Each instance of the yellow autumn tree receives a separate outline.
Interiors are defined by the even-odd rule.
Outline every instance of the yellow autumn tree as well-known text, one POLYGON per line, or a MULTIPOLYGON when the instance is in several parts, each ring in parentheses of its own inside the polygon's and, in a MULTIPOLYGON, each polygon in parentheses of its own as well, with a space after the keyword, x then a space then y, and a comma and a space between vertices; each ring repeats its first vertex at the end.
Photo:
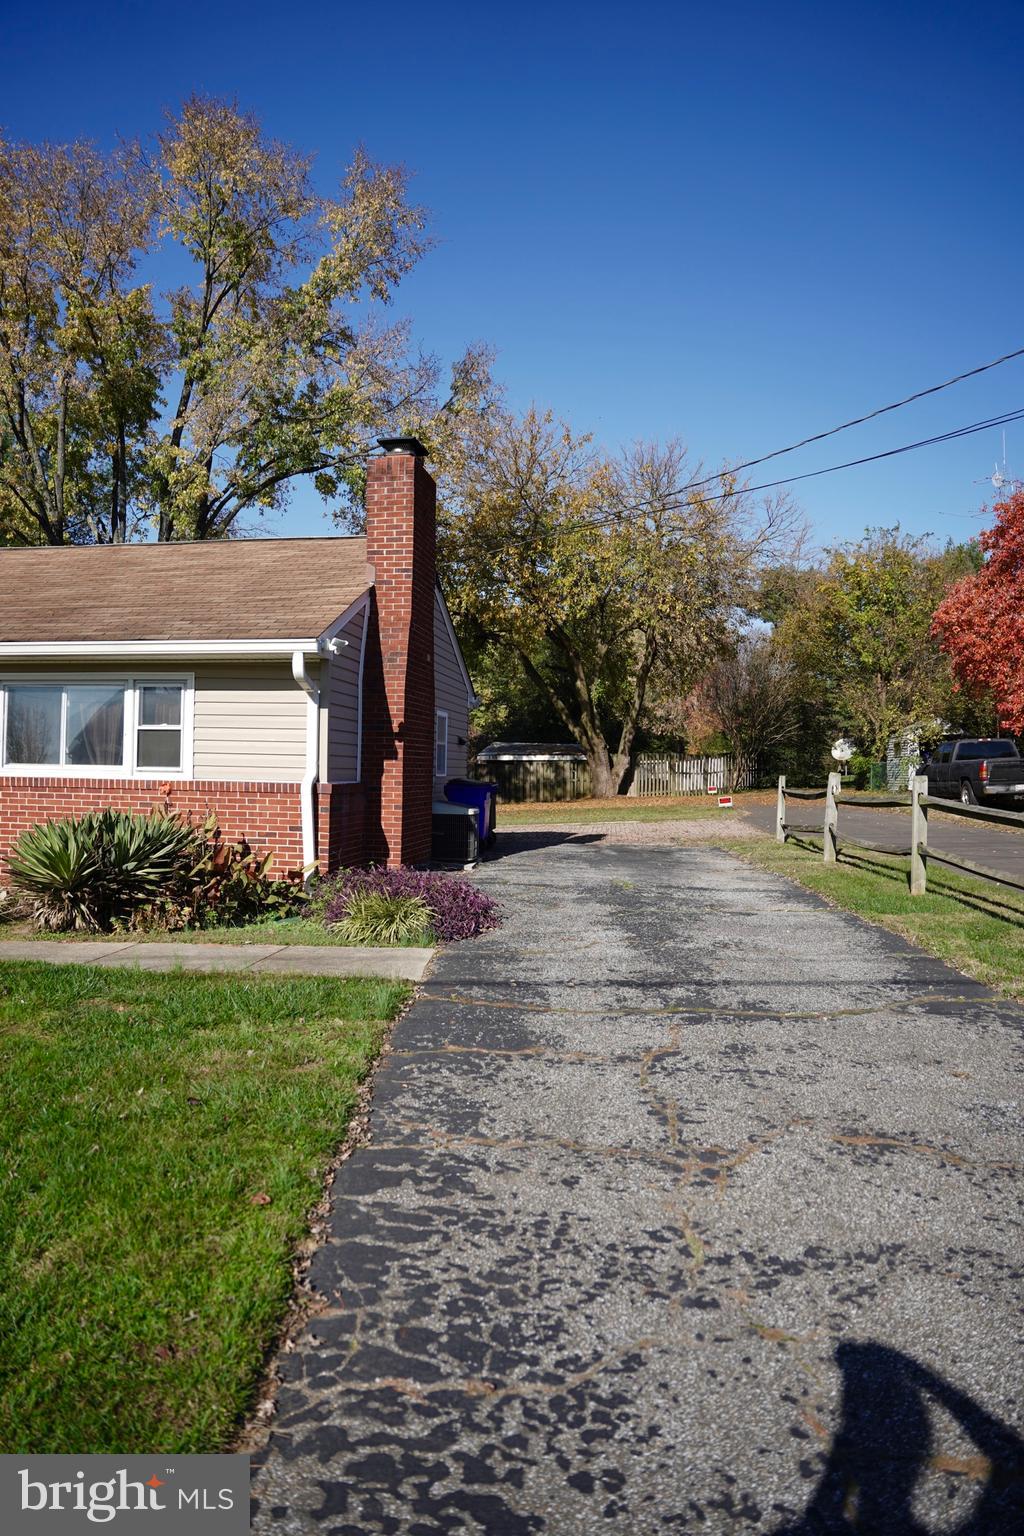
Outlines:
POLYGON ((92 145, 0 144, 0 542, 114 541, 155 532, 160 539, 225 537, 245 519, 285 510, 292 483, 306 476, 331 508, 360 493, 366 452, 385 431, 427 430, 446 401, 450 418, 480 379, 476 353, 456 364, 451 390, 442 390, 439 363, 412 345, 407 324, 384 319, 397 286, 429 246, 425 212, 409 200, 406 174, 359 151, 333 196, 313 180, 311 158, 268 136, 257 119, 231 102, 195 95, 167 123, 155 146, 132 144, 107 155, 92 145), (156 294, 140 277, 141 265, 156 248, 172 250, 183 279, 172 294, 156 294))
POLYGON ((607 797, 621 791, 655 684, 685 693, 725 641, 735 608, 748 593, 757 561, 791 535, 795 519, 786 503, 756 508, 728 476, 707 477, 679 443, 638 445, 614 460, 598 454, 590 440, 536 409, 521 417, 496 409, 474 423, 474 436, 454 472, 442 464, 440 549, 445 585, 469 648, 514 661, 549 705, 552 725, 569 734, 588 753, 594 794, 607 797))

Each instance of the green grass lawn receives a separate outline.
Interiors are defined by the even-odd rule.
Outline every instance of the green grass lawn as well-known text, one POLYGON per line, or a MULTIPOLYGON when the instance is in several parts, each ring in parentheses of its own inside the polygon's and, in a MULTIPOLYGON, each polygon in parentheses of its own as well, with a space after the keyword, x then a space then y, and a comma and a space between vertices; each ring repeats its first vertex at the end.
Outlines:
POLYGON ((766 838, 733 845, 732 852, 759 866, 794 879, 826 898, 829 902, 892 930, 967 974, 1013 998, 1024 1000, 1024 895, 999 886, 931 867, 928 873, 928 894, 911 898, 908 883, 909 859, 885 858, 865 852, 842 858, 837 866, 824 866, 820 848, 813 852, 790 841, 784 846, 766 838))
POLYGON ((410 988, 386 981, 142 974, 28 963, 0 965, 0 1147, 3 1155, 0 1176, 0 1451, 53 1452, 215 1451, 225 1446, 245 1411, 293 1289, 292 1261, 365 1077, 410 988))

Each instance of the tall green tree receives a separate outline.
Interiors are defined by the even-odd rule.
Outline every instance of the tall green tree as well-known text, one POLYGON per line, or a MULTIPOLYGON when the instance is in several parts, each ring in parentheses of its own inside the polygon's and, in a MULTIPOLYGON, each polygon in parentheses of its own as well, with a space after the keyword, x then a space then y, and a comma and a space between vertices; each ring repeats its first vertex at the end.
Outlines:
POLYGON ((747 595, 758 558, 792 528, 792 514, 780 503, 755 516, 749 501, 726 482, 680 490, 703 477, 698 466, 689 466, 682 445, 638 445, 615 461, 600 457, 588 439, 534 409, 521 418, 498 408, 479 421, 453 472, 442 465, 440 557, 459 626, 495 652, 512 656, 548 709, 553 729, 576 740, 587 752, 595 795, 614 795, 622 789, 655 686, 687 690, 729 631, 733 608, 747 595))
POLYGON ((103 537, 124 538, 130 499, 139 493, 143 480, 141 444, 157 413, 161 372, 171 353, 153 310, 150 289, 136 281, 136 263, 153 245, 157 202, 153 185, 142 171, 134 145, 104 157, 91 145, 49 146, 0 144, 0 532, 6 542, 73 542, 103 537))
POLYGON ((424 212, 407 201, 404 174, 357 154, 338 199, 321 196, 311 182, 311 161, 290 147, 266 138, 257 120, 224 102, 193 96, 160 138, 161 209, 167 232, 191 261, 192 278, 171 295, 169 328, 176 354, 172 414, 151 455, 152 484, 160 537, 206 538, 227 533, 242 512, 279 510, 291 480, 312 474, 324 496, 335 497, 356 472, 369 432, 406 413, 435 380, 430 364, 408 363, 405 330, 361 321, 359 304, 369 298, 384 304, 426 248, 424 212))
MULTIPOLYGON (((380 320, 398 285, 428 247, 424 211, 408 201, 405 173, 357 153, 336 197, 314 185, 309 158, 267 137, 258 121, 229 102, 194 96, 167 125, 152 154, 133 144, 106 156, 91 145, 0 144, 0 537, 18 542, 116 541, 153 530, 160 539, 225 537, 245 518, 283 510, 295 479, 311 477, 328 506, 360 493, 364 452, 384 430, 424 429, 440 411, 440 368, 411 345, 407 326, 380 320), (172 252, 183 279, 173 293, 157 297, 138 275, 157 246, 172 252)), ((474 357, 456 367, 449 410, 480 382, 474 357)))
POLYGON ((898 527, 868 530, 862 539, 827 551, 827 564, 810 579, 800 574, 787 601, 785 580, 775 580, 768 599, 779 603, 777 640, 799 671, 804 691, 816 702, 817 717, 828 731, 850 730, 864 753, 883 759, 890 739, 949 715, 954 709, 951 669, 931 634, 932 615, 950 585, 976 564, 977 552, 970 545, 938 549, 926 539, 904 535, 898 527))

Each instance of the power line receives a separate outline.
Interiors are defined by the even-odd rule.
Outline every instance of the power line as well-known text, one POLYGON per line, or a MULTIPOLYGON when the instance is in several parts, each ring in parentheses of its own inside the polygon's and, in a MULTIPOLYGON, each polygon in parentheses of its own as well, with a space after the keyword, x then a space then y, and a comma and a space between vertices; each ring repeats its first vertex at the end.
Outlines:
MULTIPOLYGON (((841 464, 829 464, 819 470, 807 470, 801 475, 790 475, 776 481, 766 481, 759 485, 738 485, 732 490, 724 490, 713 496, 702 496, 702 502, 729 501, 736 496, 751 496, 759 490, 775 490, 782 485, 792 485, 804 479, 816 479, 821 475, 834 475, 842 470, 850 470, 861 464, 874 464, 880 459, 892 459, 903 453, 911 453, 916 449, 928 449, 938 442, 951 442, 956 438, 968 438, 976 432, 986 432, 993 427, 1004 427, 1013 421, 1024 421, 1024 405, 1001 416, 990 416, 984 421, 973 421, 965 427, 955 427, 949 432, 941 432, 930 438, 921 438, 916 442, 905 442, 896 449, 885 449, 880 453, 868 453, 859 459, 847 459, 841 464)), ((626 516, 642 504, 630 504, 615 513, 607 513, 599 518, 589 518, 574 524, 563 524, 563 527, 595 528, 606 527, 626 520, 626 516)), ((660 511, 677 511, 686 505, 685 499, 672 499, 678 492, 669 492, 665 501, 651 502, 660 511)), ((683 485, 682 490, 692 490, 688 485, 683 485)))
MULTIPOLYGON (((915 392, 899 400, 880 407, 825 431, 811 435, 792 444, 747 461, 727 467, 715 473, 673 488, 667 495, 671 497, 720 481, 724 476, 736 474, 880 417, 974 377, 1024 355, 1022 346, 984 364, 976 366, 940 383, 915 392)), ((623 509, 637 511, 644 507, 659 504, 654 497, 627 504, 623 509)))
MULTIPOLYGON (((925 447, 943 443, 1024 419, 1024 406, 995 417, 965 425, 931 437, 849 461, 769 482, 747 487, 738 487, 710 496, 700 497, 701 501, 710 504, 767 490, 897 456, 925 447)), ((560 525, 556 531, 561 532, 619 524, 629 520, 628 515, 635 508, 627 507, 619 512, 560 525)), ((685 500, 667 500, 658 503, 658 511, 674 511, 687 504, 685 500)))
POLYGON ((941 443, 1007 424, 1024 418, 1024 408, 1018 408, 1010 412, 905 445, 816 470, 787 477, 775 481, 728 491, 704 499, 711 501, 723 500, 731 497, 774 488, 903 454, 916 449, 941 443))
MULTIPOLYGON (((722 480, 724 476, 736 474, 875 419, 984 373, 1024 355, 1024 346, 945 380, 821 432, 806 437, 790 445, 673 488, 665 498, 649 498, 622 505, 617 513, 564 525, 563 529, 604 526, 622 521, 624 514, 654 507, 660 510, 677 510, 683 503, 671 499, 722 480)), ((1024 419, 1024 408, 1017 410, 906 445, 817 470, 758 485, 741 487, 702 499, 708 502, 722 501, 863 465, 1024 419)))
POLYGON ((737 465, 679 488, 673 495, 684 489, 693 489, 720 479, 721 475, 738 473, 867 422, 946 389, 1024 355, 1024 347, 1009 352, 991 361, 961 373, 943 382, 915 392, 902 399, 880 407, 825 431, 807 437, 793 444, 737 465))

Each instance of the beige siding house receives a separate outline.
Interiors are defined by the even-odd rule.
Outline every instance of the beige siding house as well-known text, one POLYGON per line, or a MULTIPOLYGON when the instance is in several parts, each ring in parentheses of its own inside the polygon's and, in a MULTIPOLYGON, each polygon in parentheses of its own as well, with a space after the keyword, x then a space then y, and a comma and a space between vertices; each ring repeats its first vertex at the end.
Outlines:
POLYGON ((469 715, 473 692, 442 594, 438 591, 435 598, 434 617, 434 670, 436 715, 434 793, 436 799, 442 799, 446 780, 467 776, 469 715))
POLYGON ((368 604, 363 604, 341 629, 338 638, 343 642, 322 666, 321 704, 323 715, 321 772, 328 781, 341 783, 358 782, 360 775, 361 738, 361 699, 365 641, 367 630, 368 604))
POLYGON ((286 866, 303 868, 377 856, 399 861, 430 848, 430 795, 443 798, 445 781, 464 775, 472 688, 433 568, 433 486, 414 439, 395 439, 369 468, 366 537, 0 550, 0 878, 5 847, 31 821, 93 805, 158 803, 193 815, 212 809, 253 842, 274 847, 286 866), (414 795, 418 816, 407 815, 414 795))

